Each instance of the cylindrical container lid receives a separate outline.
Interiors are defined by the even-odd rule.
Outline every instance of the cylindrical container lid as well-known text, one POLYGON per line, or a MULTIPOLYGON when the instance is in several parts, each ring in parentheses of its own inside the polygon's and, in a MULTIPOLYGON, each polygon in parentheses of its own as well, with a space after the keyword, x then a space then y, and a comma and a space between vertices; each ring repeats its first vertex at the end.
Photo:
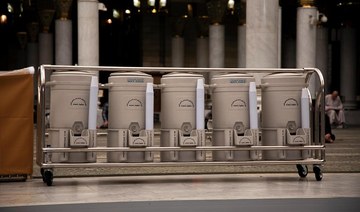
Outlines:
POLYGON ((248 74, 227 74, 223 75, 215 75, 211 80, 212 84, 215 84, 215 86, 238 86, 242 84, 243 84, 247 85, 250 82, 254 82, 255 80, 255 79, 252 75, 248 74))
POLYGON ((93 73, 81 71, 55 71, 57 72, 53 72, 51 76, 51 80, 58 81, 89 81, 90 84, 91 76, 95 76, 95 74, 93 73))
POLYGON ((152 77, 151 75, 140 72, 124 72, 122 73, 112 73, 109 78, 109 82, 116 83, 127 83, 125 84, 132 83, 130 84, 139 83, 143 83, 152 82, 152 77))
POLYGON ((163 78, 181 78, 196 77, 202 77, 204 76, 200 74, 186 73, 178 73, 174 72, 176 73, 170 73, 163 76, 163 78))
POLYGON ((164 75, 161 79, 161 83, 164 83, 166 87, 167 83, 170 86, 176 84, 195 84, 196 86, 197 80, 197 79, 202 78, 203 78, 203 75, 199 74, 185 73, 172 73, 164 75))
POLYGON ((300 73, 276 73, 274 74, 270 74, 265 76, 261 79, 261 83, 264 84, 264 83, 275 84, 280 84, 289 85, 294 84, 294 85, 303 83, 304 85, 306 78, 306 74, 300 73))

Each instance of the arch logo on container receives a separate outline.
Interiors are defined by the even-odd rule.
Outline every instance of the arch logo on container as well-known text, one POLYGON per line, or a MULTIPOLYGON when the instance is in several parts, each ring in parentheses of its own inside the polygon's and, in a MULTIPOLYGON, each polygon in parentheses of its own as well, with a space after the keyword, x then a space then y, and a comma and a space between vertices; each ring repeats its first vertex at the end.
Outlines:
POLYGON ((127 98, 127 100, 125 100, 126 104, 126 108, 129 109, 135 110, 138 109, 142 109, 144 106, 143 101, 141 101, 141 99, 137 97, 132 96, 132 97, 127 98))
POLYGON ((69 96, 64 96, 65 100, 65 102, 68 102, 68 105, 70 109, 87 109, 88 107, 88 100, 83 97, 81 97, 78 95, 67 95, 69 96))
POLYGON ((234 110, 246 109, 247 107, 247 105, 245 101, 241 99, 236 99, 233 101, 232 102, 230 106, 231 109, 234 110))
POLYGON ((76 107, 86 107, 86 105, 87 105, 85 100, 83 98, 79 97, 72 99, 70 103, 71 106, 76 107))
POLYGON ((289 109, 294 108, 298 108, 299 106, 299 105, 298 101, 294 98, 287 98, 284 102, 283 104, 284 108, 288 108, 289 109))
POLYGON ((193 101, 189 99, 183 98, 179 101, 178 106, 181 109, 191 109, 195 108, 195 105, 193 101))

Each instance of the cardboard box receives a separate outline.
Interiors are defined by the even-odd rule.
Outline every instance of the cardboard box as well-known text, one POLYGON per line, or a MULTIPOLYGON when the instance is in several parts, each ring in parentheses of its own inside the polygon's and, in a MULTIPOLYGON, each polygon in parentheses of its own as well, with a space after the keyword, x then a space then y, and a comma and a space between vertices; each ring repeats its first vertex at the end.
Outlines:
POLYGON ((0 72, 0 96, 1 100, 0 107, 0 175, 9 175, 24 174, 31 175, 33 170, 33 158, 34 126, 33 122, 34 98, 33 74, 26 69, 9 72, 0 72))

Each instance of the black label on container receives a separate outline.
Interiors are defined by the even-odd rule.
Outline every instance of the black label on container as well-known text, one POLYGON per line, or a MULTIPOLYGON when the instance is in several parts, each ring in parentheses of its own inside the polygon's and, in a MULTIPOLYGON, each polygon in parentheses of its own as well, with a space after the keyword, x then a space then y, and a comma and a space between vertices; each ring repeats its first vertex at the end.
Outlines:
POLYGON ((242 109, 247 107, 246 102, 241 99, 238 99, 234 100, 231 104, 231 108, 234 109, 242 109))
POLYGON ((180 101, 179 105, 178 103, 179 108, 193 108, 195 107, 193 102, 192 101, 188 99, 183 99, 185 100, 180 101))
POLYGON ((298 107, 299 104, 298 103, 296 99, 292 98, 287 98, 289 99, 286 99, 283 105, 285 106, 283 107, 298 107))
POLYGON ((127 107, 134 108, 139 108, 143 107, 143 105, 141 101, 137 99, 132 99, 128 101, 127 106, 127 107))
POLYGON ((87 105, 85 100, 83 98, 77 97, 79 98, 75 98, 71 100, 70 105, 70 106, 79 107, 86 107, 86 105, 87 105))

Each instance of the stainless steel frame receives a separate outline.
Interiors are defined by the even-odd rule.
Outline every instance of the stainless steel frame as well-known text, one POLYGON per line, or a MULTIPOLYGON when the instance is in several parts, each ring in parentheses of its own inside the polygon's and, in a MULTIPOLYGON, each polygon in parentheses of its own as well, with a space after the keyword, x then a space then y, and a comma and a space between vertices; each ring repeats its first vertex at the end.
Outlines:
POLYGON ((285 165, 296 164, 322 166, 325 161, 325 147, 323 141, 323 135, 325 135, 324 87, 324 79, 319 69, 314 68, 294 69, 271 69, 249 68, 187 68, 153 67, 114 67, 92 66, 71 66, 49 65, 41 65, 37 75, 38 81, 37 122, 37 138, 36 147, 37 153, 36 162, 42 169, 65 168, 94 167, 116 167, 171 166, 204 165, 204 166, 215 165, 285 165), (139 71, 147 73, 190 72, 204 73, 213 72, 240 73, 302 73, 307 74, 307 83, 312 74, 316 74, 320 82, 320 87, 316 94, 314 112, 315 116, 312 125, 312 131, 313 137, 312 144, 307 146, 253 146, 249 147, 221 146, 190 147, 185 149, 178 147, 150 147, 133 149, 125 147, 101 147, 74 149, 68 148, 47 148, 45 145, 45 137, 46 133, 45 124, 45 105, 46 97, 45 93, 47 89, 45 79, 45 75, 54 70, 70 71, 74 70, 93 71, 116 71, 120 72, 139 71), (171 151, 186 151, 184 150, 214 151, 233 150, 240 151, 259 150, 263 151, 272 150, 313 150, 313 158, 301 160, 291 160, 269 161, 263 160, 234 162, 230 161, 226 162, 216 162, 212 161, 198 162, 168 162, 124 163, 53 163, 47 159, 50 153, 71 152, 107 152, 122 151, 126 152, 137 151, 150 151, 154 152, 171 151))

